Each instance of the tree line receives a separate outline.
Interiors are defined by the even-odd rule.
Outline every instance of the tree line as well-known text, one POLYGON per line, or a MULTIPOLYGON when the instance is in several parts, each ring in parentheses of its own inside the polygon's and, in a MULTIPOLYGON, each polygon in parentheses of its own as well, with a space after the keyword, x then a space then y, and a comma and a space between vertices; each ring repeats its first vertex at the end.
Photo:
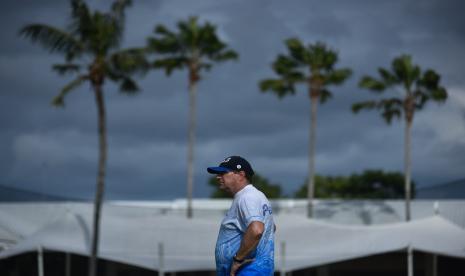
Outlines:
MULTIPOLYGON (((28 24, 19 30, 20 35, 42 46, 51 52, 61 54, 64 58, 64 63, 52 65, 52 69, 60 75, 75 75, 74 79, 62 88, 52 102, 56 106, 64 106, 66 96, 84 83, 89 83, 94 95, 97 111, 99 149, 93 221, 93 234, 89 275, 96 276, 96 257, 98 250, 100 216, 105 183, 107 150, 106 110, 103 89, 105 83, 110 81, 119 85, 120 91, 131 95, 140 90, 133 76, 143 76, 153 69, 164 70, 168 77, 175 70, 186 70, 189 95, 189 119, 186 191, 188 205, 187 216, 192 217, 192 203, 195 134, 196 124, 196 104, 197 84, 215 64, 237 59, 240 55, 218 37, 215 26, 209 22, 202 23, 195 17, 179 21, 175 29, 171 30, 162 24, 156 25, 152 36, 148 35, 146 45, 121 50, 121 45, 125 24, 125 11, 133 2, 129 0, 115 0, 108 12, 92 11, 83 0, 70 0, 71 11, 68 24, 62 28, 40 23, 28 24)), ((308 217, 312 216, 312 202, 315 192, 315 162, 317 107, 331 98, 332 94, 329 88, 334 85, 341 85, 353 74, 350 68, 337 68, 338 53, 322 42, 304 44, 299 38, 290 38, 285 40, 288 52, 278 55, 272 66, 276 76, 259 82, 260 89, 265 92, 269 91, 281 98, 296 93, 298 84, 306 86, 310 100, 309 157, 307 190, 308 206, 308 217)), ((406 124, 405 133, 405 174, 404 185, 406 204, 406 219, 410 218, 409 203, 411 192, 410 132, 415 112, 422 109, 428 101, 443 102, 447 97, 447 92, 440 84, 440 75, 431 69, 423 70, 414 63, 411 56, 403 54, 394 59, 389 69, 379 68, 378 77, 364 76, 359 83, 360 87, 382 95, 386 90, 395 91, 391 88, 400 88, 403 92, 403 96, 399 96, 395 93, 378 101, 369 101, 353 104, 352 109, 356 113, 364 109, 377 109, 388 124, 395 118, 403 118, 406 124)))
MULTIPOLYGON (((353 173, 347 176, 342 175, 336 176, 315 174, 315 197, 322 199, 400 199, 405 197, 404 180, 404 175, 399 172, 386 172, 382 170, 366 170, 361 173, 353 173)), ((282 188, 282 184, 272 182, 267 178, 258 173, 252 177, 251 183, 264 193, 270 199, 293 198, 298 199, 307 198, 308 180, 305 181, 297 190, 290 194, 285 194, 282 188)), ((215 177, 210 177, 207 184, 212 187, 213 191, 210 198, 231 198, 229 194, 219 188, 218 184, 215 177)), ((416 184, 412 180, 412 198, 415 198, 415 190, 416 184)))

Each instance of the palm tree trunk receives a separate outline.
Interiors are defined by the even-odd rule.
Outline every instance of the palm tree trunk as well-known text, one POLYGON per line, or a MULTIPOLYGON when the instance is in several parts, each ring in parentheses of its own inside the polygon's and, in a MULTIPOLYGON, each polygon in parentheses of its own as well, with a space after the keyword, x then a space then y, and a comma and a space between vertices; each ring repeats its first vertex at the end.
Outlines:
POLYGON ((96 193, 94 204, 93 227, 93 236, 92 240, 90 261, 89 270, 89 276, 97 276, 97 260, 99 240, 99 235, 101 208, 104 191, 104 184, 106 169, 107 147, 106 127, 105 110, 103 94, 101 85, 94 85, 94 89, 98 113, 98 123, 99 145, 99 158, 96 193))
POLYGON ((314 214, 314 208, 313 201, 314 195, 315 163, 315 150, 316 136, 315 134, 316 130, 317 110, 318 98, 312 96, 310 97, 311 103, 310 122, 309 145, 309 149, 308 156, 309 160, 308 167, 309 173, 307 191, 307 196, 308 200, 307 205, 307 217, 312 218, 314 214))
POLYGON ((189 81, 189 120, 188 143, 188 161, 187 184, 187 218, 192 218, 193 216, 192 199, 193 195, 194 175, 194 150, 195 140, 196 118, 196 96, 197 88, 196 81, 189 81))
POLYGON ((405 126, 405 130, 404 159, 405 182, 405 217, 406 221, 410 221, 411 217, 410 201, 411 197, 411 132, 412 120, 408 119, 407 118, 405 126))

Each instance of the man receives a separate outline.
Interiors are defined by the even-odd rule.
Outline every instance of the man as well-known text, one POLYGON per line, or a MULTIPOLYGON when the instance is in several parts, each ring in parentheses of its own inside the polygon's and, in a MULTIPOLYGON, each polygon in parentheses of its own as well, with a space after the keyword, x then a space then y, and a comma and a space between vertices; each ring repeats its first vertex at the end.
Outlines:
POLYGON ((220 186, 220 188, 231 194, 234 198, 231 206, 221 224, 215 250, 215 254, 217 275, 221 276, 236 275, 273 275, 274 269, 274 233, 275 227, 273 219, 271 206, 265 195, 260 191, 250 184, 251 177, 255 174, 248 161, 239 156, 231 156, 227 158, 216 167, 208 167, 207 171, 212 174, 215 174, 220 186))

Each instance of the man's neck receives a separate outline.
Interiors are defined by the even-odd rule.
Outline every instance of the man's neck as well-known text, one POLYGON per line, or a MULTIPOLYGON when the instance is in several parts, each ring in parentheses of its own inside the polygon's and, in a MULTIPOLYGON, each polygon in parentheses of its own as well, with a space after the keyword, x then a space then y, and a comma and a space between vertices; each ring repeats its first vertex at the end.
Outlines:
POLYGON ((238 185, 233 194, 234 195, 235 195, 242 190, 248 185, 250 184, 248 182, 244 182, 243 184, 238 185))

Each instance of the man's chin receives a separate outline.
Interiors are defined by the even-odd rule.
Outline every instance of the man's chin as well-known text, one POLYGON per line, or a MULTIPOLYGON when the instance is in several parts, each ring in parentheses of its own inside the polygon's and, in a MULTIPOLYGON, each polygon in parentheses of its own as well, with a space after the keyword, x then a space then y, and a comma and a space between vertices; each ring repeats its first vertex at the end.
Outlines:
POLYGON ((219 186, 219 189, 228 193, 231 194, 231 191, 224 186, 219 186))

